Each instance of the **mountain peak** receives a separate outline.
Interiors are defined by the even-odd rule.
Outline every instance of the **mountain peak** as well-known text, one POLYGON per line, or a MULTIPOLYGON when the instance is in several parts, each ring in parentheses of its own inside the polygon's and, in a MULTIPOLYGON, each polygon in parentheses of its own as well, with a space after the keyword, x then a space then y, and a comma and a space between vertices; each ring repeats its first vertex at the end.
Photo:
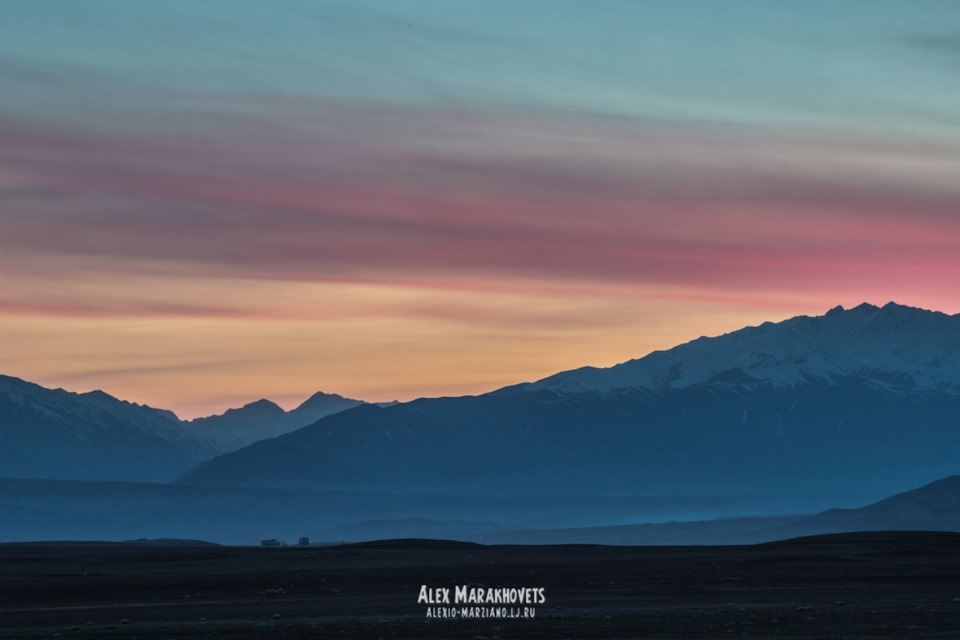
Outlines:
POLYGON ((242 407, 243 410, 255 410, 261 412, 269 412, 273 413, 278 412, 283 413, 283 409, 275 403, 269 400, 263 398, 247 404, 242 407))
POLYGON ((296 410, 322 405, 329 404, 333 402, 341 402, 347 399, 337 394, 331 394, 319 391, 311 395, 311 396, 298 406, 296 410))
POLYGON ((106 392, 99 389, 96 389, 91 391, 79 394, 85 398, 101 400, 118 400, 106 392))

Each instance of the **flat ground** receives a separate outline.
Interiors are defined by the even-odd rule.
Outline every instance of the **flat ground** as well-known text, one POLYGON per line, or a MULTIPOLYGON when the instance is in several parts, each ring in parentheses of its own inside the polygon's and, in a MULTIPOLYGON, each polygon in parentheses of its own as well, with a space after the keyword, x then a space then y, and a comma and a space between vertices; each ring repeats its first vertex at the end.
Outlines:
MULTIPOLYGON (((0 545, 0 638, 376 638, 899 638, 960 637, 960 533, 874 533, 815 537, 757 546, 720 547, 489 546, 423 541, 399 541, 353 545, 265 548, 156 543, 120 544, 56 543, 0 545), (457 585, 542 588, 547 602, 535 605, 534 618, 428 619, 429 604, 417 602, 421 586, 452 589, 457 585)), ((501 605, 509 616, 523 611, 521 606, 501 605)))

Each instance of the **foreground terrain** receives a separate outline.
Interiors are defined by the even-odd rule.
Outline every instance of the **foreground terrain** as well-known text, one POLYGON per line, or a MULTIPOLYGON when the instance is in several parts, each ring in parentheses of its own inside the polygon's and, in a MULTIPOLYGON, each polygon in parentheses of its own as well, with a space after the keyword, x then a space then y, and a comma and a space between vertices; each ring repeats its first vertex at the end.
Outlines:
MULTIPOLYGON (((39 543, 0 545, 0 637, 26 638, 309 638, 332 637, 365 638, 623 638, 632 637, 679 638, 948 637, 960 630, 960 534, 895 532, 821 536, 753 546, 680 547, 540 546, 482 546, 463 543, 410 540, 335 546, 229 547, 182 542, 90 543, 39 543), (546 602, 536 605, 534 618, 431 619, 426 616, 431 605, 417 602, 422 585, 435 589, 466 585, 485 588, 508 587, 542 589, 546 602)), ((523 609, 506 605, 508 616, 523 609)))

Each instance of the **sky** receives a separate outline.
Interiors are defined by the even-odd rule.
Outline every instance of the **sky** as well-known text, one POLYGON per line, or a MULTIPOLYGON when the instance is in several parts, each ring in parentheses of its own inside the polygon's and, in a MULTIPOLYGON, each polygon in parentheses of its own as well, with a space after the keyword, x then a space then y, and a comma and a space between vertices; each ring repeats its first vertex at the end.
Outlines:
POLYGON ((194 418, 265 397, 289 409, 319 390, 372 401, 480 393, 585 365, 608 366, 699 337, 844 305, 898 303, 960 314, 960 3, 953 0, 482 0, 164 0, 3 0, 0 20, 0 373, 74 391, 98 390, 194 418))

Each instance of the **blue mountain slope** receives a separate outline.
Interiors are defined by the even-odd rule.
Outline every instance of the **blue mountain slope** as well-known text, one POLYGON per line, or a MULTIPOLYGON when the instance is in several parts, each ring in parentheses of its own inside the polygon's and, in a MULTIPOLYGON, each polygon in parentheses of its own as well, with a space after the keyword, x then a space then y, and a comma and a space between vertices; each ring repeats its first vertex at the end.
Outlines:
POLYGON ((59 389, 50 389, 9 376, 0 376, 0 477, 146 481, 169 481, 184 471, 203 461, 261 439, 292 431, 325 416, 363 403, 336 395, 317 393, 290 413, 265 400, 215 416, 189 422, 180 421, 172 412, 119 400, 101 391, 74 393, 59 389))
POLYGON ((881 308, 864 305, 850 310, 834 309, 824 316, 798 318, 697 341, 607 370, 581 370, 475 397, 424 399, 388 408, 362 407, 331 416, 303 429, 206 462, 180 478, 185 483, 315 487, 478 495, 631 494, 780 494, 840 491, 871 495, 901 491, 960 470, 960 396, 956 382, 960 318, 891 304, 881 308))
POLYGON ((116 479, 162 481, 222 451, 210 441, 188 430, 167 412, 118 400, 100 391, 81 394, 49 389, 12 377, 0 375, 0 475, 8 477, 78 479, 116 479))

